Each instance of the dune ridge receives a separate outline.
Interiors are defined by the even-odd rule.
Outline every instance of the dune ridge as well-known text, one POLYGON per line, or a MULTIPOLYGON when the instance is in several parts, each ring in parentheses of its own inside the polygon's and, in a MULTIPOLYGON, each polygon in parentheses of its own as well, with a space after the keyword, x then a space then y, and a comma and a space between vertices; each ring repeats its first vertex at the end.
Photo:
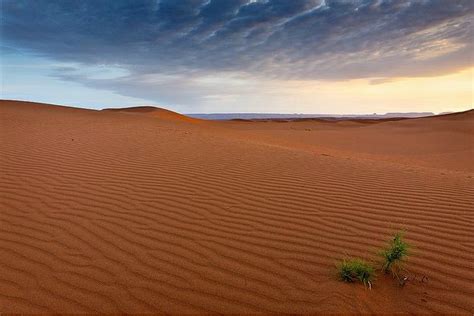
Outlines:
POLYGON ((138 107, 118 108, 108 108, 101 111, 108 111, 126 113, 140 114, 144 114, 153 117, 163 120, 170 120, 176 122, 191 122, 195 123, 203 121, 200 119, 194 118, 184 115, 180 114, 176 112, 161 108, 152 106, 136 106, 138 107))
POLYGON ((438 118, 411 119, 362 127, 300 123, 214 122, 193 125, 178 114, 148 115, 160 110, 128 110, 96 111, 1 100, 0 107, 0 218, 2 228, 0 232, 0 310, 5 313, 242 313, 416 313, 472 314, 474 293, 472 269, 474 240, 472 236, 474 193, 472 173, 467 162, 472 155, 463 143, 474 134, 464 121, 472 122, 472 115, 448 116, 456 124, 430 123, 438 118), (382 245, 390 234, 402 227, 407 231, 407 240, 415 246, 407 268, 414 279, 401 289, 390 277, 380 275, 371 292, 361 286, 341 283, 334 277, 334 263, 346 255, 373 257, 373 250, 382 245), (366 152, 341 139, 341 135, 373 143, 365 145, 380 146, 386 139, 382 132, 402 137, 401 144, 412 136, 427 142, 437 140, 442 144, 418 149, 410 142, 404 150, 387 147, 388 155, 410 158, 393 164, 379 152, 366 152), (431 150, 441 168, 428 159, 431 150), (428 282, 421 282, 421 276, 427 276, 428 282), (318 135, 328 136, 324 143, 318 135), (460 162, 454 165, 452 155, 460 162), (329 148, 329 140, 337 143, 329 148))

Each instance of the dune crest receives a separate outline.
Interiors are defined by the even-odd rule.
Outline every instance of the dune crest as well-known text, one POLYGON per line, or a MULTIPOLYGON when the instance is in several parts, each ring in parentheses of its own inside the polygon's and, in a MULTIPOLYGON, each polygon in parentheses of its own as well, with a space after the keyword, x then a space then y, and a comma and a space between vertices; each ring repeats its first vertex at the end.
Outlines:
POLYGON ((136 106, 138 107, 116 108, 108 108, 101 111, 107 111, 127 113, 143 114, 163 120, 178 122, 197 123, 204 120, 188 117, 190 116, 183 115, 176 112, 172 111, 162 108, 151 106, 136 106))

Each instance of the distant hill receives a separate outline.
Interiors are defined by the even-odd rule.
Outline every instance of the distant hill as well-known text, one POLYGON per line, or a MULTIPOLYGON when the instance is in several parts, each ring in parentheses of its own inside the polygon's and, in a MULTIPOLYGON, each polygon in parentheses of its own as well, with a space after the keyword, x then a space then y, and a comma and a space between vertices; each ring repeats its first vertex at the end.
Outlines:
POLYGON ((455 113, 457 112, 449 111, 447 112, 442 112, 437 115, 443 115, 455 113))
POLYGON ((290 119, 313 118, 330 118, 353 119, 373 119, 396 118, 412 118, 432 116, 436 114, 429 112, 417 112, 397 113, 378 114, 355 114, 353 115, 349 114, 345 115, 335 114, 299 114, 263 113, 221 113, 199 114, 185 114, 188 116, 196 118, 212 120, 228 120, 243 119, 247 120, 254 119, 290 119))
POLYGON ((106 108, 101 111, 118 112, 138 114, 142 114, 154 117, 165 120, 171 121, 194 122, 200 121, 195 118, 191 118, 185 115, 180 114, 176 112, 161 108, 152 106, 135 106, 137 107, 115 108, 106 108))

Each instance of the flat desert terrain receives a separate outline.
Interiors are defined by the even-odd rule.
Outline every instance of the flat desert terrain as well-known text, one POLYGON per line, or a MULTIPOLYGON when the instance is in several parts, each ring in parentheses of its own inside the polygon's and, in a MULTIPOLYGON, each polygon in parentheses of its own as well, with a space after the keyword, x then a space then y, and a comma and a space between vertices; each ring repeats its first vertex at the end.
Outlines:
POLYGON ((427 118, 369 121, 326 121, 322 120, 272 121, 207 121, 189 118, 170 111, 148 107, 100 111, 16 101, 0 101, 0 313, 192 313, 274 314, 279 313, 336 314, 431 313, 472 315, 474 291, 474 111, 427 118), (379 273, 371 291, 359 283, 349 284, 337 280, 335 263, 349 255, 378 260, 376 253, 394 233, 404 228, 406 240, 413 245, 406 267, 409 280, 403 288, 391 276, 379 273))

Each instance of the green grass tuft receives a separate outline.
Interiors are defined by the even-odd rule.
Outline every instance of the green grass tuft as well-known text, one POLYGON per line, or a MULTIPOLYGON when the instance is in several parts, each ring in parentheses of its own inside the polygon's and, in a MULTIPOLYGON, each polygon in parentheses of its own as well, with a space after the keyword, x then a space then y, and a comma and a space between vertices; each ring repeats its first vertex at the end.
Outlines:
POLYGON ((393 275, 398 276, 398 273, 404 260, 408 256, 410 245, 403 240, 403 232, 398 232, 393 239, 389 241, 388 246, 378 253, 383 257, 382 269, 385 273, 392 272, 393 275))
POLYGON ((363 283, 367 287, 371 288, 371 282, 374 277, 374 268, 370 264, 363 260, 358 258, 353 259, 345 260, 337 264, 338 274, 341 280, 347 282, 354 282, 359 281, 363 283))

